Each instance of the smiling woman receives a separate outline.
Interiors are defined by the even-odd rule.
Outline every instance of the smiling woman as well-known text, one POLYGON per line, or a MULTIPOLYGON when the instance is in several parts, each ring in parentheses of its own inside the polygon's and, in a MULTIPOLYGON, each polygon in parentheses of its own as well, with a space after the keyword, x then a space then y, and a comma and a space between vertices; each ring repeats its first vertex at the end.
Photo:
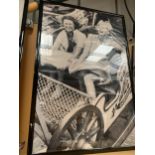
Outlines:
POLYGON ((81 33, 77 28, 78 28, 78 24, 76 20, 73 17, 69 16, 64 16, 62 19, 62 25, 64 26, 64 30, 59 33, 53 46, 53 51, 58 50, 67 51, 65 52, 74 53, 72 54, 76 57, 81 51, 84 45, 83 43, 84 43, 85 38, 84 34, 81 33))

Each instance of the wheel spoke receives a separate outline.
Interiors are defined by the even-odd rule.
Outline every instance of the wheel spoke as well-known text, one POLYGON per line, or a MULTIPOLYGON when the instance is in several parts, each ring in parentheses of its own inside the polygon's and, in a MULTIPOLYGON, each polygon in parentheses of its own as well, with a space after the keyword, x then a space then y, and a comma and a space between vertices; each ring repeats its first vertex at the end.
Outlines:
POLYGON ((89 139, 95 135, 96 133, 97 135, 97 133, 100 129, 100 127, 96 127, 95 129, 91 129, 93 130, 87 135, 87 139, 89 139))
POLYGON ((96 122, 98 118, 96 115, 91 121, 90 123, 89 121, 89 123, 86 130, 88 133, 90 131, 96 122))
POLYGON ((78 116, 76 120, 77 122, 76 126, 77 124, 77 132, 81 132, 84 124, 84 119, 81 115, 79 116, 78 116))
POLYGON ((84 123, 83 129, 86 130, 89 123, 92 118, 93 112, 89 112, 91 111, 87 112, 87 113, 84 123))
POLYGON ((75 129, 73 128, 72 124, 70 124, 67 129, 68 129, 69 134, 70 134, 72 139, 74 140, 77 134, 75 129))

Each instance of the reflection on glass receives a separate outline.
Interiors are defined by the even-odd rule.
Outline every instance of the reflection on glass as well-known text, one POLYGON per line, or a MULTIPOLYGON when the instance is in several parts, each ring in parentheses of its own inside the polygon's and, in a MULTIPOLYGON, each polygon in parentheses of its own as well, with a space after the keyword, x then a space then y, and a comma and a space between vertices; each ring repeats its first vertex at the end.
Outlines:
MULTIPOLYGON (((33 148, 34 153, 43 152, 50 152, 83 149, 103 148, 112 147, 115 142, 120 139, 125 127, 128 123, 124 121, 114 121, 117 119, 122 120, 121 115, 125 108, 129 106, 133 98, 131 88, 131 84, 127 61, 126 49, 127 45, 123 29, 123 18, 105 13, 67 7, 61 5, 45 4, 43 8, 42 31, 41 38, 39 75, 36 106, 35 131, 33 143, 34 143, 33 148), (114 128, 110 128, 114 123, 114 128), (109 135, 104 133, 110 133, 109 135)), ((130 114, 133 113, 133 107, 127 110, 130 114)))
POLYGON ((110 51, 114 48, 112 46, 102 45, 100 45, 94 52, 90 54, 91 55, 87 57, 89 58, 85 59, 88 61, 97 62, 104 58, 106 59, 106 54, 110 53, 110 51))

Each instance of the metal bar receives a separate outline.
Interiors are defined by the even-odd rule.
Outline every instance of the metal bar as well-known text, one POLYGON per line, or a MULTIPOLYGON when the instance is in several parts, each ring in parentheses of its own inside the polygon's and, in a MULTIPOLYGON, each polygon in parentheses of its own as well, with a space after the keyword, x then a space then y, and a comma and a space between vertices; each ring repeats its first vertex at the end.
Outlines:
POLYGON ((118 14, 118 0, 115 0, 115 4, 116 14, 118 14))
POLYGON ((81 0, 77 0, 77 5, 80 6, 81 6, 81 0))

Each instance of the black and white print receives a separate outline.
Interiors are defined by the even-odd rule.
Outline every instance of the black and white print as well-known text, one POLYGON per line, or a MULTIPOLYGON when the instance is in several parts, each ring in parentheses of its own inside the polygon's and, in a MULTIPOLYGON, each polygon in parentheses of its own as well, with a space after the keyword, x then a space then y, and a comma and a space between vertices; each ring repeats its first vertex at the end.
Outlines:
POLYGON ((39 53, 40 58, 37 89, 36 106, 34 128, 32 153, 37 154, 45 152, 51 152, 75 150, 86 150, 110 148, 120 148, 124 146, 124 144, 129 147, 134 146, 134 138, 129 143, 130 133, 134 136, 132 130, 134 127, 134 110, 133 97, 127 57, 127 44, 124 32, 123 16, 116 16, 112 14, 67 6, 48 3, 43 3, 43 11, 41 27, 41 37, 39 53))

